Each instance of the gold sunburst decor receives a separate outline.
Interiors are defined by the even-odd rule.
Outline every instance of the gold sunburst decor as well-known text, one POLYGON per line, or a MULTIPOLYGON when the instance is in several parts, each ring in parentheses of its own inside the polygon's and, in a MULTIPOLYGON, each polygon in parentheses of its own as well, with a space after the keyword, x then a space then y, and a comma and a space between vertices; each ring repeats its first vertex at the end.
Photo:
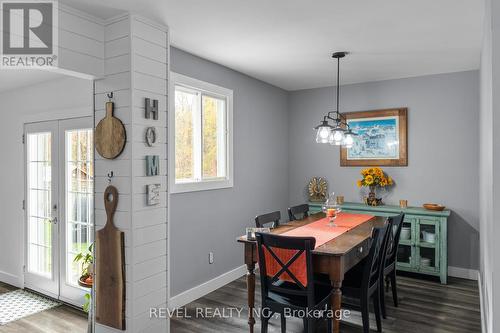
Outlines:
POLYGON ((309 201, 316 202, 323 202, 326 200, 326 196, 328 192, 328 186, 327 182, 324 178, 320 177, 313 177, 310 181, 308 185, 308 186, 309 201))

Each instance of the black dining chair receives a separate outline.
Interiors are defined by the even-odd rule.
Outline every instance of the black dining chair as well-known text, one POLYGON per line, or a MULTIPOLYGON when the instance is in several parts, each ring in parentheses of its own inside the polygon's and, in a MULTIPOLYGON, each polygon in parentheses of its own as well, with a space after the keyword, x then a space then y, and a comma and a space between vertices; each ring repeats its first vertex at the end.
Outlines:
POLYGON ((305 218, 308 217, 309 213, 309 205, 307 204, 302 204, 300 205, 295 206, 288 208, 288 210, 289 220, 292 221, 305 218))
POLYGON ((255 219, 256 227, 258 228, 262 228, 269 224, 271 224, 270 228, 275 228, 279 226, 281 217, 281 215, 280 211, 275 211, 273 212, 264 214, 256 216, 255 219))
POLYGON ((388 291, 390 283, 392 289, 392 293, 394 305, 396 308, 398 305, 397 286, 396 279, 396 269, 397 255, 400 237, 405 214, 403 213, 388 219, 392 221, 393 226, 388 233, 389 235, 386 247, 386 253, 380 283, 381 307, 383 319, 387 318, 385 301, 384 280, 386 283, 386 291, 388 291))
POLYGON ((305 316, 301 318, 304 323, 304 332, 309 333, 314 332, 317 321, 325 318, 328 322, 328 332, 331 332, 331 322, 325 309, 330 309, 330 299, 332 288, 328 285, 320 285, 316 283, 313 272, 312 251, 315 247, 315 237, 290 237, 264 233, 256 233, 257 246, 258 252, 261 284, 262 304, 261 323, 262 327, 261 332, 267 333, 270 318, 275 314, 281 314, 281 332, 286 333, 286 322, 285 313, 297 317, 303 313, 321 313, 318 318, 305 316), (305 276, 299 277, 292 272, 291 266, 304 265, 305 276), (285 262, 282 261, 284 252, 291 258, 285 262))
POLYGON ((374 309, 378 333, 382 331, 381 314, 380 294, 379 290, 382 265, 381 264, 383 260, 387 231, 391 226, 390 221, 385 226, 373 229, 372 236, 372 241, 369 253, 363 260, 352 268, 345 274, 343 282, 342 291, 343 300, 342 301, 343 306, 361 311, 363 327, 363 332, 366 333, 370 332, 369 315, 369 311, 370 301, 373 300, 374 309))

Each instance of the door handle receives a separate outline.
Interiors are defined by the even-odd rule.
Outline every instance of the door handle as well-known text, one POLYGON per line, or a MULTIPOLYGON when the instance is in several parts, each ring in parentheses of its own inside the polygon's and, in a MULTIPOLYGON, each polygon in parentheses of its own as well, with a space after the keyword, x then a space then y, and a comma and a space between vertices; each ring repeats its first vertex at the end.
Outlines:
POLYGON ((48 221, 50 221, 50 223, 51 223, 55 225, 56 225, 58 221, 57 218, 58 217, 54 217, 48 221))

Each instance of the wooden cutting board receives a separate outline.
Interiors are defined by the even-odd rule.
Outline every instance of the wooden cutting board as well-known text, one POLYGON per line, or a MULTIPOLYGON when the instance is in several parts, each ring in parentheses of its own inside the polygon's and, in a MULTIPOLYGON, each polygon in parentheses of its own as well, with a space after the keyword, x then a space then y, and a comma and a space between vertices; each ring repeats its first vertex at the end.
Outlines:
POLYGON ((98 124, 95 131, 95 143, 96 149, 101 156, 108 159, 113 159, 119 156, 125 147, 126 137, 126 132, 123 123, 117 118, 113 116, 114 108, 114 102, 106 102, 106 115, 98 124))
POLYGON ((124 242, 124 233, 120 231, 114 226, 113 219, 116 209, 118 201, 118 192, 116 188, 110 185, 105 189, 104 198, 107 220, 105 227, 97 231, 96 242, 96 279, 95 283, 96 289, 96 322, 111 327, 118 329, 125 330, 125 265, 124 242))

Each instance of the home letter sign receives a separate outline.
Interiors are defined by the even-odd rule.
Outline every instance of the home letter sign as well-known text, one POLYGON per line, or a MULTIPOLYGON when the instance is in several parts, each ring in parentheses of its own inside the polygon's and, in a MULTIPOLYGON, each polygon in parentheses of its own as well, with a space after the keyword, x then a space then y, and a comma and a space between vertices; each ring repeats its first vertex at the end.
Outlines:
POLYGON ((159 156, 157 155, 150 155, 146 156, 146 175, 149 176, 155 176, 159 175, 159 156))
POLYGON ((158 100, 153 100, 151 106, 151 101, 149 98, 145 98, 145 118, 147 119, 151 119, 151 113, 153 113, 153 118, 154 120, 158 120, 158 100))

